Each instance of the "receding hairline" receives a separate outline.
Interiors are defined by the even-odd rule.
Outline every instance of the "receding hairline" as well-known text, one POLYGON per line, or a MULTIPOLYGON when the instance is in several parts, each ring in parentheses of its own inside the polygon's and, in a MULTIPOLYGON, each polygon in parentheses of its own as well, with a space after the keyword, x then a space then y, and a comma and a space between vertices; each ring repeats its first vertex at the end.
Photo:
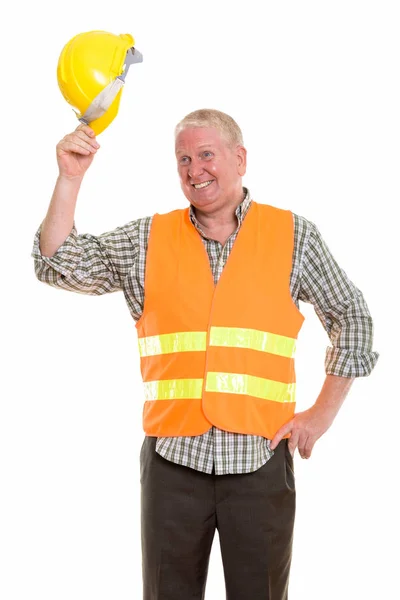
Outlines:
POLYGON ((175 142, 179 134, 186 129, 193 128, 211 128, 217 130, 220 134, 227 142, 231 146, 243 145, 243 136, 240 128, 234 119, 225 113, 222 112, 215 109, 199 109, 188 114, 175 126, 175 142))

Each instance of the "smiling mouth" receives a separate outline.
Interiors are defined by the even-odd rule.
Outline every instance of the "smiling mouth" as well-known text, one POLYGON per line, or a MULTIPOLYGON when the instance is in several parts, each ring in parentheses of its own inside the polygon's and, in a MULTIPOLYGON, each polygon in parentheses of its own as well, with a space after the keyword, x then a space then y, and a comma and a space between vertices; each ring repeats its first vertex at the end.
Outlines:
POLYGON ((207 187, 215 180, 211 180, 197 184, 192 184, 194 188, 198 190, 198 189, 202 189, 207 187))

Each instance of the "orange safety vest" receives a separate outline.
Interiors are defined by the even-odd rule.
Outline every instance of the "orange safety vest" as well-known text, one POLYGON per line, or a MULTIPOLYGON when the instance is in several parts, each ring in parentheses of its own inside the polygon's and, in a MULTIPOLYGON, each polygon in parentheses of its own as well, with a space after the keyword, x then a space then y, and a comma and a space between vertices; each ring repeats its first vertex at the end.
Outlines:
POLYGON ((277 430, 293 417, 295 409, 295 379, 294 356, 296 340, 304 318, 294 303, 290 293, 290 279, 294 241, 292 212, 252 201, 217 286, 214 282, 207 253, 200 236, 191 222, 188 209, 154 215, 149 239, 145 280, 145 300, 143 314, 137 323, 140 360, 145 392, 143 415, 143 429, 147 436, 195 436, 205 433, 213 425, 226 431, 263 436, 271 440, 277 430))

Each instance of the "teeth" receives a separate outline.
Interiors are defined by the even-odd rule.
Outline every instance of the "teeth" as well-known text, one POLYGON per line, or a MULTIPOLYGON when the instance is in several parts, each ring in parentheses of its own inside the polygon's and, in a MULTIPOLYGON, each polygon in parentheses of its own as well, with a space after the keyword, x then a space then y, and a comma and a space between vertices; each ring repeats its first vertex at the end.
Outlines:
POLYGON ((209 181, 198 184, 194 184, 195 189, 201 189, 206 187, 211 184, 213 180, 209 180, 209 181))

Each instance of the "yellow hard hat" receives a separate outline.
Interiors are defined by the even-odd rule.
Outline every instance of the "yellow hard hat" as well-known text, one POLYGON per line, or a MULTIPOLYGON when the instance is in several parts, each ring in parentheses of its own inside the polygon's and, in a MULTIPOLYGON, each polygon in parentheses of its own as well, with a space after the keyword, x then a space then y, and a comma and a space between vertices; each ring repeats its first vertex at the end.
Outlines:
POLYGON ((57 74, 58 84, 62 94, 68 103, 73 106, 80 121, 90 125, 96 135, 104 131, 117 115, 119 107, 122 89, 129 66, 136 62, 142 62, 143 57, 134 47, 134 38, 129 34, 116 35, 105 31, 91 31, 76 35, 63 48, 60 55, 57 68, 57 74))

